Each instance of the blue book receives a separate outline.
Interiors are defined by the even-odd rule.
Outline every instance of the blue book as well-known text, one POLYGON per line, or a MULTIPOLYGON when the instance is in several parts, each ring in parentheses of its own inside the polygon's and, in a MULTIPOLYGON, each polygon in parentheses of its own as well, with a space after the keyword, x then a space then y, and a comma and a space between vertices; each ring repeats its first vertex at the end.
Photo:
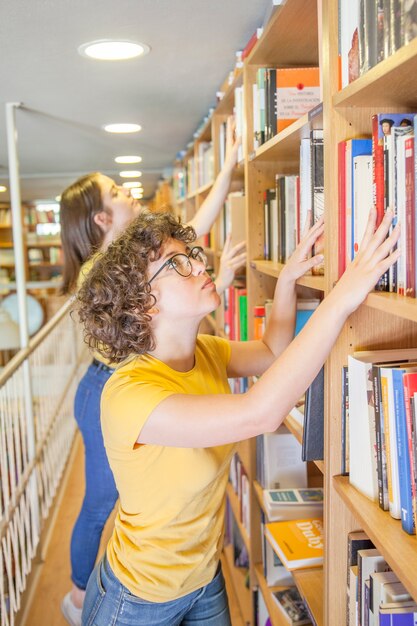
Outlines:
POLYGON ((413 607, 408 607, 410 608, 404 610, 409 612, 387 613, 379 612, 379 626, 415 626, 417 623, 417 613, 413 611, 413 607))
POLYGON ((413 514, 412 499, 411 475, 406 420, 403 381, 403 375, 406 370, 393 368, 392 373, 393 385, 394 393, 395 415, 397 442, 397 451, 400 493, 401 515, 402 528, 409 534, 415 534, 415 528, 413 514))

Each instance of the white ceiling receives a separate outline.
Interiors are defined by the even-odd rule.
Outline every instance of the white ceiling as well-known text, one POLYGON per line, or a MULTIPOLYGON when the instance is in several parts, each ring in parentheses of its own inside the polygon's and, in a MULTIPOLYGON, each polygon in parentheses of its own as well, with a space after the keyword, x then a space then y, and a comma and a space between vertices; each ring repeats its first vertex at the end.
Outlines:
MULTIPOLYGON (((146 196, 151 195, 164 169, 171 167, 177 152, 186 146, 200 122, 215 103, 215 94, 235 62, 235 51, 242 49, 256 28, 262 25, 265 14, 272 0, 0 0, 0 184, 8 184, 8 174, 4 102, 21 102, 24 106, 16 112, 22 196, 23 200, 52 199, 81 174, 98 170, 116 177, 120 167, 113 161, 118 154, 140 154, 144 159, 140 165, 146 196), (142 58, 119 62, 101 62, 81 57, 77 52, 78 46, 90 40, 118 38, 143 42, 151 46, 151 52, 142 58), (142 125, 142 132, 131 135, 110 135, 101 129, 102 124, 115 122, 134 122, 142 125)), ((8 194, 1 193, 0 200, 8 200, 8 194)))

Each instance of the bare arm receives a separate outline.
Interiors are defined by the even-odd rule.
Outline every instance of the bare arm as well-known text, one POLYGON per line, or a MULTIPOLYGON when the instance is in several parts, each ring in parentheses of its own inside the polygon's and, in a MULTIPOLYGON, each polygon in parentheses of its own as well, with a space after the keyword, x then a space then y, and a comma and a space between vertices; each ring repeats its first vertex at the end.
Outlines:
POLYGON ((225 161, 222 169, 218 175, 208 195, 197 212, 189 223, 195 230, 198 237, 208 233, 211 229, 218 216, 227 196, 230 186, 233 170, 236 164, 239 141, 234 139, 234 122, 232 116, 227 119, 227 136, 225 161))
POLYGON ((176 394, 161 402, 153 411, 142 429, 138 441, 142 443, 187 447, 207 447, 229 443, 252 437, 264 432, 272 432, 282 423, 289 411, 312 381, 326 359, 347 318, 361 303, 380 277, 399 257, 399 250, 391 251, 399 236, 399 226, 395 228, 390 237, 386 238, 393 215, 389 211, 375 234, 376 212, 372 210, 360 252, 332 291, 318 308, 301 332, 251 389, 243 395, 221 395, 199 396, 176 394))
POLYGON ((215 283, 218 294, 220 295, 232 284, 236 271, 245 265, 246 261, 245 240, 232 247, 231 244, 231 235, 228 235, 226 240, 220 260, 220 265, 218 274, 215 283))

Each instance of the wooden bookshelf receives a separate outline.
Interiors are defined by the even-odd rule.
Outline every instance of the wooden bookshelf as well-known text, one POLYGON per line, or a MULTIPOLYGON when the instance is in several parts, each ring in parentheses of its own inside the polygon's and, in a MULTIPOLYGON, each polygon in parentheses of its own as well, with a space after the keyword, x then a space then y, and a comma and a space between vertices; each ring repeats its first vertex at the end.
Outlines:
POLYGON ((263 576, 262 564, 259 563, 255 565, 255 573, 258 584, 266 604, 269 614, 272 626, 287 626, 288 622, 282 614, 275 601, 272 596, 272 592, 284 589, 285 588, 279 586, 269 587, 266 582, 264 575, 263 576))
POLYGON ((317 626, 323 626, 324 622, 323 608, 324 604, 324 585, 323 568, 310 568, 312 569, 297 570, 293 571, 293 577, 301 596, 302 596, 308 606, 317 626))
POLYGON ((241 521, 240 510, 240 503, 237 495, 235 492, 231 483, 228 483, 226 492, 231 508, 233 515, 245 545, 249 554, 250 550, 250 541, 246 529, 243 525, 241 521))
POLYGON ((247 585, 247 570, 244 568, 238 568, 234 566, 233 551, 233 545, 227 545, 224 549, 224 558, 222 562, 227 569, 227 574, 231 579, 235 595, 239 602, 240 610, 244 624, 251 624, 253 619, 252 595, 252 591, 247 585))
POLYGON ((393 518, 379 507, 378 503, 372 501, 355 489, 349 482, 348 477, 342 476, 335 476, 333 480, 334 487, 356 519, 382 554, 413 597, 417 598, 417 581, 415 574, 417 563, 417 556, 416 537, 408 535, 401 527, 401 521, 393 518))
MULTIPOLYGON (((326 296, 338 281, 338 143, 349 138, 371 135, 371 117, 374 113, 412 111, 417 107, 417 38, 339 92, 338 0, 286 0, 273 13, 261 36, 239 70, 219 89, 225 93, 211 116, 211 135, 207 124, 204 128, 204 136, 213 139, 215 158, 215 175, 219 173, 218 152, 220 126, 233 111, 235 87, 243 86, 245 107, 243 142, 244 159, 236 169, 233 180, 245 188, 248 261, 246 271, 248 312, 271 296, 284 265, 264 260, 264 211, 263 192, 274 185, 276 174, 291 175, 299 172, 300 142, 315 128, 324 128, 325 248, 325 272, 323 276, 307 275, 298 280, 297 291, 307 297, 326 296), (304 67, 320 65, 322 103, 255 150, 253 134, 253 87, 259 67, 304 67)), ((341 465, 341 370, 354 350, 417 346, 417 300, 393 294, 373 292, 349 319, 331 353, 325 367, 325 427, 324 460, 309 465, 309 481, 313 487, 321 480, 325 489, 324 518, 326 546, 323 568, 296 571, 294 577, 301 594, 305 597, 317 626, 345 626, 347 536, 350 531, 363 528, 417 601, 417 584, 413 576, 417 565, 417 540, 403 532, 400 523, 350 486, 348 478, 339 476, 341 465)), ((251 587, 261 589, 274 626, 282 626, 282 618, 263 577, 260 526, 262 514, 266 514, 261 486, 256 482, 256 441, 239 442, 238 453, 252 486, 250 499, 251 532, 249 538, 240 523, 240 507, 232 488, 227 487, 233 513, 249 551, 251 587)), ((254 600, 244 585, 241 571, 236 574, 229 546, 224 555, 232 571, 248 624, 254 626, 254 600)), ((182 203, 184 212, 195 212, 207 191, 203 187, 182 203)), ((290 414, 284 424, 298 441, 302 442, 302 425, 290 414)), ((218 269, 219 247, 211 242, 213 263, 218 269)), ((219 319, 210 325, 222 337, 219 319)), ((253 334, 249 323, 249 340, 253 334)))

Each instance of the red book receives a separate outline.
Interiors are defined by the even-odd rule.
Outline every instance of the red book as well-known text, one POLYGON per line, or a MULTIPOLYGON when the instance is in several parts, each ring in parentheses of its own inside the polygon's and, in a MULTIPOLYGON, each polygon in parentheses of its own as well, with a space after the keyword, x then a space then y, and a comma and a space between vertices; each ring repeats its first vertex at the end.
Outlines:
POLYGON ((254 47, 258 40, 262 34, 262 28, 258 28, 253 34, 246 45, 242 52, 242 53, 241 57, 243 61, 250 53, 254 47))
POLYGON ((416 294, 415 257, 415 183, 414 160, 414 137, 411 136, 405 140, 405 168, 406 214, 405 218, 406 226, 406 296, 415 298, 416 294))
POLYGON ((381 137, 380 126, 380 122, 383 116, 377 114, 372 116, 372 146, 373 168, 373 199, 377 212, 377 227, 380 224, 384 216, 384 154, 383 137, 381 137))
POLYGON ((339 279, 346 269, 346 141, 341 141, 338 145, 338 273, 339 279))
POLYGON ((414 393, 417 393, 417 372, 413 373, 406 373, 403 375, 404 395, 406 422, 407 439, 410 463, 410 471, 412 499, 413 512, 414 522, 416 522, 417 506, 417 496, 416 479, 417 473, 415 448, 416 438, 416 434, 414 430, 414 423, 412 407, 412 402, 414 402, 414 393))

